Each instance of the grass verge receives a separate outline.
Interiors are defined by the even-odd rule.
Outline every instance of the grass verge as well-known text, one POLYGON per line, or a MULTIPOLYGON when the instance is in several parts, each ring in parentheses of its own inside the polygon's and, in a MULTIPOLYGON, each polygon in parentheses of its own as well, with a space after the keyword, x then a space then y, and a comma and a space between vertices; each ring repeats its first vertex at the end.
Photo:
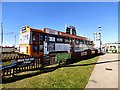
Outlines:
POLYGON ((98 58, 99 57, 95 57, 90 59, 80 61, 76 63, 65 66, 59 67, 55 67, 55 66, 53 67, 45 68, 44 73, 39 70, 35 71, 38 73, 31 73, 25 76, 26 75, 18 75, 18 76, 16 75, 17 78, 15 79, 14 77, 15 81, 14 80, 8 83, 3 83, 2 86, 4 88, 85 88, 86 84, 87 84, 92 71, 95 65, 96 64, 91 64, 97 62, 98 58))

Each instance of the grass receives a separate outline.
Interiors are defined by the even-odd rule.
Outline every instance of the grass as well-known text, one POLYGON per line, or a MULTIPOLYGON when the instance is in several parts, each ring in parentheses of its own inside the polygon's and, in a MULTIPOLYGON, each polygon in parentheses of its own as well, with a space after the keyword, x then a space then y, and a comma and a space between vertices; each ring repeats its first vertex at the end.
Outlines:
POLYGON ((60 61, 64 61, 62 60, 67 59, 71 57, 71 55, 67 53, 63 53, 61 54, 57 54, 56 57, 57 62, 60 61))
MULTIPOLYGON (((86 84, 87 84, 92 71, 95 65, 91 64, 93 65, 87 65, 89 64, 97 62, 98 58, 99 57, 95 57, 90 59, 89 59, 77 62, 78 63, 71 64, 67 66, 60 67, 52 70, 48 72, 43 73, 39 73, 42 71, 38 70, 37 69, 37 74, 31 75, 32 76, 28 75, 28 76, 23 78, 23 76, 19 76, 19 78, 22 78, 15 81, 7 83, 3 83, 2 86, 4 88, 85 88, 86 84)), ((50 66, 49 68, 51 68, 50 66)))

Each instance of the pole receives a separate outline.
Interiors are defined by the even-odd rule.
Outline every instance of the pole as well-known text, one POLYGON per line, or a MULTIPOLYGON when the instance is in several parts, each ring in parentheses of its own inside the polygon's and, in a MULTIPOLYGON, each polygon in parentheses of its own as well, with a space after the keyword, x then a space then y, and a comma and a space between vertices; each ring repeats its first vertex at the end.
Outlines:
POLYGON ((67 24, 65 24, 65 31, 67 27, 67 24))
POLYGON ((94 32, 93 34, 94 42, 95 40, 95 36, 96 32, 94 32))
POLYGON ((3 47, 2 49, 3 45, 3 23, 1 23, 1 47, 2 51, 0 52, 3 52, 3 47))
POLYGON ((100 46, 100 54, 102 50, 101 46, 102 44, 101 37, 101 26, 99 24, 99 34, 100 46))
POLYGON ((14 48, 16 45, 16 34, 15 36, 15 40, 14 43, 15 41, 14 48))

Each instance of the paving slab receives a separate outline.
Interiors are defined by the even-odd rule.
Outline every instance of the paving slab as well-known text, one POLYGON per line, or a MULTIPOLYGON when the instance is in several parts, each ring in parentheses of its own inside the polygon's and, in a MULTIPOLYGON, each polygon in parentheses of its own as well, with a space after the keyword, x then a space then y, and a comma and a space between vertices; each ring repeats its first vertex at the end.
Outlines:
POLYGON ((97 63, 99 64, 96 64, 92 73, 89 79, 89 80, 88 84, 87 84, 85 89, 87 90, 87 88, 118 88, 118 62, 119 62, 118 58, 118 54, 105 54, 100 56, 99 57, 98 61, 97 63))

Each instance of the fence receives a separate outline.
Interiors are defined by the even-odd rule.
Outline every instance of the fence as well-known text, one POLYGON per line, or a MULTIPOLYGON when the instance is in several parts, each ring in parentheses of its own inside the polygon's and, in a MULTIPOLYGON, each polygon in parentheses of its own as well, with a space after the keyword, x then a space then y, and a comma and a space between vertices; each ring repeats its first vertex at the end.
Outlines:
POLYGON ((40 60, 41 62, 41 57, 33 57, 23 56, 25 57, 21 57, 13 58, 9 60, 10 59, 4 60, 3 59, 2 64, 7 63, 5 62, 10 62, 5 65, 2 65, 1 69, 2 73, 1 71, 1 75, 2 77, 7 76, 13 76, 18 73, 31 70, 40 68, 41 67, 41 63, 40 60))
POLYGON ((91 52, 87 52, 81 53, 83 52, 79 53, 75 53, 73 56, 77 58, 74 58, 69 55, 69 54, 64 53, 60 54, 57 54, 57 55, 53 53, 45 56, 43 57, 33 57, 20 55, 20 56, 8 58, 4 58, 2 61, 2 65, 1 70, 2 72, 1 73, 2 77, 7 76, 13 76, 18 73, 31 70, 38 69, 39 69, 45 66, 54 64, 58 63, 58 62, 63 60, 64 62, 64 58, 66 60, 67 58, 68 60, 67 62, 71 62, 77 60, 78 58, 82 60, 83 58, 87 58, 98 55, 98 52, 97 51, 93 51, 91 52), (72 60, 70 59, 69 61, 68 57, 69 58, 71 57, 72 59, 72 60))

